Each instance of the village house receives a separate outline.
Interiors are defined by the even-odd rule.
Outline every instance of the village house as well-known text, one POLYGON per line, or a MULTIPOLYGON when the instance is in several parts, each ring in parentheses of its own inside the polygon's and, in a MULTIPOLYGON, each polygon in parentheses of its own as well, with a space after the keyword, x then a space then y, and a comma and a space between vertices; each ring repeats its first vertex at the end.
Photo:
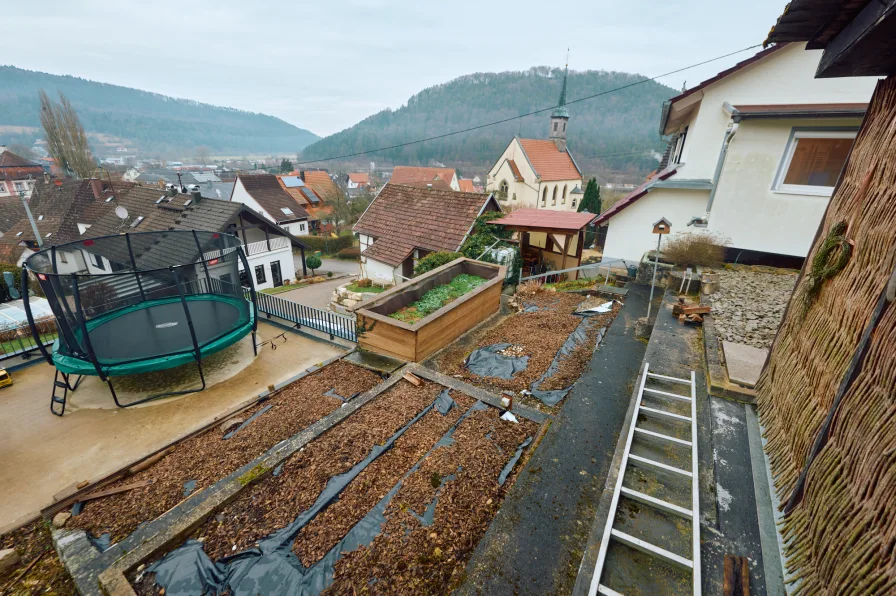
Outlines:
POLYGON ((551 114, 550 121, 549 138, 545 140, 514 137, 489 172, 486 189, 495 194, 507 210, 522 208, 537 208, 576 211, 584 193, 584 176, 567 147, 567 130, 569 114, 566 104, 567 77, 565 72, 558 106, 551 114))
MULTIPOLYGON (((308 215, 308 229, 311 234, 318 234, 329 231, 333 227, 326 222, 333 210, 332 206, 324 198, 321 194, 327 188, 320 183, 316 184, 318 190, 308 184, 298 175, 278 175, 277 179, 284 191, 288 193, 296 202, 304 208, 308 215)), ((329 189, 328 194, 333 197, 333 191, 329 189)))
POLYGON ((339 188, 330 176, 328 172, 324 170, 306 170, 297 172, 305 184, 313 189, 322 200, 331 204, 341 198, 342 194, 339 188))
POLYGON ((424 187, 438 188, 448 190, 461 191, 456 170, 452 168, 422 167, 412 166, 396 166, 391 174, 390 182, 395 184, 424 187))
POLYGON ((236 179, 230 201, 244 204, 265 217, 270 221, 282 227, 294 236, 308 235, 309 231, 309 214, 297 200, 283 188, 277 176, 269 174, 241 175, 236 179))
POLYGON ((379 283, 390 284, 399 283, 412 277, 414 268, 419 260, 431 252, 459 250, 471 231, 477 217, 485 212, 502 210, 492 195, 459 192, 445 189, 403 185, 390 182, 385 185, 353 228, 359 235, 361 251, 361 275, 379 283))
MULTIPOLYGON (((293 247, 304 253, 304 245, 286 230, 270 222, 266 217, 239 203, 203 197, 199 191, 187 194, 124 183, 110 184, 97 179, 67 181, 58 186, 50 184, 45 188, 38 184, 31 202, 31 209, 44 248, 107 235, 172 230, 195 230, 232 233, 240 239, 257 289, 276 287, 296 277, 293 247), (119 207, 123 207, 127 214, 125 218, 120 217, 119 207)), ((0 241, 0 262, 20 265, 39 248, 29 221, 23 217, 0 241)), ((58 266, 61 273, 102 273, 112 271, 111 262, 95 253, 83 250, 58 251, 58 266)), ((241 285, 248 286, 248 275, 240 264, 241 285)), ((131 284, 136 282, 129 278, 121 278, 131 284)))
POLYGON ((19 196, 24 193, 27 199, 31 196, 33 181, 44 176, 45 170, 41 165, 30 161, 8 150, 5 145, 0 145, 0 197, 19 196))
POLYGON ((873 77, 846 79, 814 79, 821 51, 806 51, 803 43, 785 44, 770 47, 663 103, 659 132, 672 138, 657 172, 642 185, 601 214, 595 223, 607 227, 603 257, 638 260, 657 243, 650 225, 665 216, 674 232, 712 232, 730 241, 730 252, 743 261, 761 262, 785 256, 797 261, 805 257, 860 125, 876 81, 873 77))
POLYGON ((349 173, 346 178, 346 187, 348 196, 353 197, 366 192, 370 191, 371 187, 370 182, 370 177, 368 173, 361 172, 359 173, 349 173))

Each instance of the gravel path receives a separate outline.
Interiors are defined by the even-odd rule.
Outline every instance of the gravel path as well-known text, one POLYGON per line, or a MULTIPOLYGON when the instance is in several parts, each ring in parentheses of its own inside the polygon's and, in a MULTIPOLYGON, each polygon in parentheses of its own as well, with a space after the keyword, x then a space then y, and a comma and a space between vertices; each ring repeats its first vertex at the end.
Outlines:
POLYGON ((739 266, 720 271, 720 291, 705 298, 711 305, 716 329, 720 339, 752 346, 758 348, 769 348, 773 340, 792 292, 798 272, 794 270, 739 266))

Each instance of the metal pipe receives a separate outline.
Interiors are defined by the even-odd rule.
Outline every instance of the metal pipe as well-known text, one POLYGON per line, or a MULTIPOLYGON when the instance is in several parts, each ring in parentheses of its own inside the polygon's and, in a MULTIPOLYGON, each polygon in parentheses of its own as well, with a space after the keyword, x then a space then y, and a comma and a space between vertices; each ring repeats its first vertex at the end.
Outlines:
POLYGON ((52 364, 52 358, 44 346, 37 328, 30 305, 28 287, 28 269, 23 265, 21 273, 21 289, 23 302, 30 329, 41 353, 47 362, 52 364))
POLYGON ((649 324, 653 297, 659 257, 660 251, 660 245, 662 237, 662 234, 659 234, 655 258, 653 274, 651 286, 651 290, 648 305, 647 320, 649 324))
POLYGON ((717 162, 713 178, 713 186, 711 190, 706 209, 706 213, 704 221, 708 223, 712 205, 718 188, 723 167, 731 141, 737 132, 741 118, 739 112, 729 104, 725 103, 725 110, 730 112, 733 118, 733 125, 727 130, 717 162))
POLYGON ((27 199, 26 201, 25 191, 23 190, 18 193, 22 202, 28 219, 33 232, 35 236, 38 247, 42 247, 43 243, 35 221, 32 214, 27 199))
POLYGON ((138 273, 134 254, 131 243, 130 235, 126 232, 125 237, 133 272, 135 276, 142 301, 146 301, 146 296, 142 284, 139 273, 138 273))

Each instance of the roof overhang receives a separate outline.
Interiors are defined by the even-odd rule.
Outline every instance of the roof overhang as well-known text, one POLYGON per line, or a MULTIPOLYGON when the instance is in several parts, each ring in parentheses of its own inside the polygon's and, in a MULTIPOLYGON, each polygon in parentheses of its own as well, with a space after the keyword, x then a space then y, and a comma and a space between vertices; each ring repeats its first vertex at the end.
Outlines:
POLYGON ((516 210, 499 219, 492 220, 488 223, 502 225, 509 229, 516 231, 533 231, 568 235, 584 229, 593 223, 597 216, 593 214, 567 211, 557 211, 542 209, 525 208, 516 210))
POLYGON ((855 76, 888 76, 896 71, 896 0, 792 0, 771 30, 764 44, 792 41, 807 41, 806 49, 825 49, 816 73, 816 78, 855 76))

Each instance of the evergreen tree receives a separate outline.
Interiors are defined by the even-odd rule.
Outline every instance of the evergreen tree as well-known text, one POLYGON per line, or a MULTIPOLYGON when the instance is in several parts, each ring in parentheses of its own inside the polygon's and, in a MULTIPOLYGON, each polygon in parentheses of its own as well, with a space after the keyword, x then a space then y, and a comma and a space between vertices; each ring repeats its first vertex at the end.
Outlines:
POLYGON ((600 195, 600 188, 597 183, 595 178, 591 178, 586 185, 584 196, 578 208, 578 212, 582 212, 586 211, 590 213, 597 214, 601 212, 602 203, 600 195))
POLYGON ((290 160, 285 158, 281 160, 280 167, 280 174, 287 174, 293 170, 293 162, 290 160))

